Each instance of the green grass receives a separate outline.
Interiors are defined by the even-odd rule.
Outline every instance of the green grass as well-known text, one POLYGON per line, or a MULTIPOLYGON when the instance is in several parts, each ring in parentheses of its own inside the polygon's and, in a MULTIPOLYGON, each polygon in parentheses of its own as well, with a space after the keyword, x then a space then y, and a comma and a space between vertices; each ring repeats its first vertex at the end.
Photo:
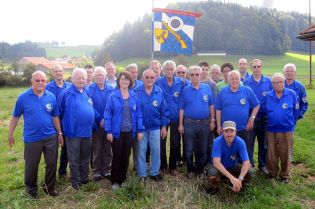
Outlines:
MULTIPOLYGON (((126 187, 112 193, 110 182, 106 180, 84 186, 82 190, 78 192, 71 188, 69 178, 63 179, 57 179, 57 189, 62 194, 56 198, 52 198, 39 191, 40 199, 36 200, 29 199, 26 195, 24 187, 24 172, 23 149, 22 134, 23 120, 21 120, 15 133, 15 145, 11 150, 7 145, 7 137, 8 125, 11 112, 18 94, 22 92, 25 88, 0 88, 0 204, 0 208, 112 208, 128 208, 132 209, 137 208, 252 208, 256 209, 271 208, 290 208, 294 209, 303 208, 315 208, 315 157, 314 153, 315 143, 314 129, 315 125, 315 109, 313 101, 315 101, 315 89, 310 89, 307 91, 310 104, 309 109, 303 120, 299 121, 294 142, 294 156, 298 164, 293 166, 292 173, 293 181, 288 185, 283 185, 278 181, 271 181, 257 172, 254 177, 250 188, 241 194, 232 193, 225 184, 217 196, 209 196, 203 190, 205 183, 202 179, 191 180, 187 180, 185 176, 185 167, 178 169, 181 175, 178 177, 166 176, 163 182, 156 183, 149 180, 146 184, 140 184, 131 170, 126 187)), ((42 161, 39 170, 39 186, 43 182, 44 172, 44 165, 42 161)), ((255 159, 257 159, 257 144, 256 146, 255 159)))
POLYGON ((65 56, 77 57, 84 56, 90 56, 93 51, 101 47, 99 46, 82 45, 78 46, 67 46, 49 47, 44 48, 46 49, 47 57, 50 58, 57 58, 65 56))

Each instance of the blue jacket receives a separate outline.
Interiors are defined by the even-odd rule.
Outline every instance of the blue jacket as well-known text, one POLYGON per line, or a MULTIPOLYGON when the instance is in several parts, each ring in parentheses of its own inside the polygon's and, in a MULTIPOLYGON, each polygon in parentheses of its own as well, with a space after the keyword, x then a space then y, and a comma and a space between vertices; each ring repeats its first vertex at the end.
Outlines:
MULTIPOLYGON (((105 110, 104 115, 105 125, 104 123, 104 128, 107 133, 112 133, 114 138, 119 139, 120 134, 120 130, 123 118, 122 119, 123 111, 123 98, 120 89, 117 89, 109 96, 105 110)), ((137 96, 134 91, 130 90, 129 91, 129 95, 132 125, 133 137, 135 137, 136 133, 139 132, 143 132, 144 130, 143 122, 142 113, 140 106, 140 102, 137 96)))
POLYGON ((109 96, 114 90, 114 88, 105 82, 103 91, 101 90, 95 82, 88 87, 89 89, 90 96, 93 102, 93 106, 95 113, 95 123, 93 129, 95 130, 99 128, 99 125, 104 116, 104 113, 107 101, 109 96))
POLYGON ((70 82, 64 81, 64 85, 61 88, 57 86, 55 80, 53 80, 46 85, 46 90, 47 90, 54 94, 57 100, 58 98, 58 97, 62 91, 63 90, 67 88, 72 85, 70 82))
POLYGON ((166 127, 169 122, 169 112, 167 109, 163 94, 161 89, 156 85, 154 85, 151 93, 149 96, 145 91, 145 86, 142 84, 135 89, 135 93, 137 94, 140 101, 142 113, 143 115, 143 121, 145 128, 146 131, 156 130, 161 128, 161 126, 162 126, 166 127))
POLYGON ((267 114, 266 109, 266 97, 267 93, 273 89, 272 84, 270 78, 263 75, 262 76, 260 81, 258 82, 255 81, 252 75, 251 75, 244 81, 244 85, 249 87, 251 88, 258 99, 260 103, 260 106, 259 111, 257 115, 257 118, 265 118, 267 114))
POLYGON ((290 89, 286 88, 284 88, 282 97, 280 98, 277 97, 275 91, 273 90, 268 93, 266 97, 266 105, 268 121, 267 126, 268 131, 273 132, 290 132, 294 130, 299 113, 299 107, 297 97, 294 91, 290 89))
POLYGON ((304 118, 303 117, 308 108, 308 102, 306 93, 305 88, 299 81, 295 80, 291 85, 288 85, 286 81, 285 83, 285 87, 291 89, 296 93, 299 104, 299 114, 298 119, 304 118))
POLYGON ((165 76, 161 77, 154 83, 161 88, 164 96, 165 101, 167 105, 168 109, 170 113, 170 121, 175 122, 173 121, 178 121, 179 113, 179 103, 183 88, 185 87, 184 83, 178 77, 174 76, 173 79, 173 85, 171 86, 168 85, 167 80, 165 76))
POLYGON ((90 97, 89 92, 87 87, 83 88, 83 93, 80 93, 77 88, 73 85, 63 91, 60 95, 58 99, 58 114, 62 123, 63 131, 64 131, 64 135, 70 138, 91 137, 92 135, 92 130, 94 123, 95 114, 94 112, 92 99, 90 97))

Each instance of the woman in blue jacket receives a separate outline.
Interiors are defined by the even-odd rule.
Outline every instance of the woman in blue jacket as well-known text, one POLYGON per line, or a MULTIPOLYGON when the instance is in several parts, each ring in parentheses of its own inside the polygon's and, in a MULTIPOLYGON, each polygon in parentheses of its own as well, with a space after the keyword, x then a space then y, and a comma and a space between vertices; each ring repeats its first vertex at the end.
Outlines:
POLYGON ((143 138, 143 133, 144 128, 142 118, 140 103, 136 94, 130 89, 132 86, 132 79, 129 72, 121 72, 117 79, 117 85, 118 89, 113 92, 109 97, 107 103, 104 114, 105 123, 104 128, 107 133, 107 138, 112 144, 113 155, 111 173, 112 189, 115 190, 125 181, 128 167, 130 154, 132 145, 132 141, 136 134, 139 141, 143 138))

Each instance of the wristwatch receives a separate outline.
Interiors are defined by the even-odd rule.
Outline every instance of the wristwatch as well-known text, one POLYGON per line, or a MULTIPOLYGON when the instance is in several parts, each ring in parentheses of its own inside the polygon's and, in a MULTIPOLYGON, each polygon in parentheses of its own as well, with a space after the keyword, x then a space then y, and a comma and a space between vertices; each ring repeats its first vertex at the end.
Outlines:
POLYGON ((251 116, 252 119, 255 119, 257 117, 255 116, 251 116))
POLYGON ((239 176, 238 179, 242 181, 244 180, 244 177, 243 176, 239 176))
POLYGON ((63 135, 63 133, 62 132, 58 132, 58 135, 63 135))

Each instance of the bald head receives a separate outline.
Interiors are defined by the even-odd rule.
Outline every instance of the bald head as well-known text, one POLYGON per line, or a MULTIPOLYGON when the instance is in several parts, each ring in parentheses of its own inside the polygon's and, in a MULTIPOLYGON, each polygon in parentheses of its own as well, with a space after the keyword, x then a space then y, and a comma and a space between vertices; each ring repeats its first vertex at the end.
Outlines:
POLYGON ((38 95, 42 94, 44 91, 46 86, 47 80, 46 74, 44 72, 40 71, 34 71, 36 72, 32 73, 31 84, 32 82, 32 88, 35 94, 38 95))

